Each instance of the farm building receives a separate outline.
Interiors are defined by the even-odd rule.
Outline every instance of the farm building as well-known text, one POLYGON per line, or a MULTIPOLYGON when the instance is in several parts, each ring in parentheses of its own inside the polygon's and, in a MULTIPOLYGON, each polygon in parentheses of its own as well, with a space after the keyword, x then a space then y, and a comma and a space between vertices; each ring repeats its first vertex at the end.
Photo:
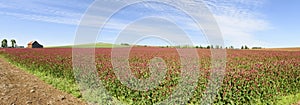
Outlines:
POLYGON ((43 48, 43 45, 40 44, 36 41, 31 41, 30 43, 29 41, 27 48, 43 48))
POLYGON ((16 48, 24 48, 24 46, 16 46, 16 48))

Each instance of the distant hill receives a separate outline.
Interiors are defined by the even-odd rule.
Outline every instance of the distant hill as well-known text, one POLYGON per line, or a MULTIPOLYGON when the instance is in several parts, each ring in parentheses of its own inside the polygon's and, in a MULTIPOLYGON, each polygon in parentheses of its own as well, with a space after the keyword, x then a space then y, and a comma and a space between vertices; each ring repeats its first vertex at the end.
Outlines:
MULTIPOLYGON (((117 45, 108 43, 104 43, 100 42, 101 43, 96 43, 95 48, 105 48, 120 47, 127 47, 129 46, 121 45, 117 45)), ((78 45, 75 47, 82 48, 93 48, 94 46, 94 44, 80 44, 82 45, 78 45)), ((67 45, 63 46, 56 46, 44 47, 47 48, 73 48, 73 45, 67 45)))
POLYGON ((267 48, 261 50, 275 51, 300 51, 300 47, 294 47, 292 48, 267 48))

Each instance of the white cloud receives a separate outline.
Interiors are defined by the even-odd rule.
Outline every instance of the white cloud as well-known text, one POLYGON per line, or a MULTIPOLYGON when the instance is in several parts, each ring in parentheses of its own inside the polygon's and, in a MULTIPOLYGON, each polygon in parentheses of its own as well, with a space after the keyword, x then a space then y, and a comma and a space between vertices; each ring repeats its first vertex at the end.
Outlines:
POLYGON ((219 0, 205 0, 211 10, 215 15, 214 15, 219 25, 221 31, 224 37, 227 46, 228 45, 233 45, 238 47, 242 45, 255 46, 264 46, 268 43, 261 41, 257 40, 255 34, 257 32, 270 29, 271 27, 268 21, 264 20, 261 15, 258 11, 258 8, 262 6, 265 1, 263 0, 225 0, 227 1, 219 0))
POLYGON ((77 10, 73 10, 71 9, 81 8, 82 10, 83 11, 84 11, 86 7, 87 9, 88 3, 81 2, 83 3, 77 2, 77 3, 65 1, 64 2, 60 1, 61 2, 55 1, 50 1, 42 0, 44 1, 38 0, 25 0, 27 1, 19 0, 11 0, 7 1, 0 1, 0 14, 10 16, 16 17, 22 19, 39 21, 64 24, 76 25, 79 23, 82 13, 82 12, 77 10))
MULTIPOLYGON (((261 14, 258 12, 258 8, 262 6, 265 1, 263 0, 204 0, 208 7, 212 12, 217 22, 224 37, 225 42, 228 46, 232 45, 236 46, 240 46, 245 44, 251 46, 262 46, 266 43, 256 40, 255 32, 266 30, 271 28, 268 22, 261 18, 261 14)), ((0 15, 7 15, 17 17, 22 19, 39 21, 74 25, 78 25, 80 21, 81 16, 91 1, 85 2, 79 0, 71 1, 65 0, 62 2, 58 1, 36 0, 12 0, 8 1, 0 1, 0 15), (75 10, 79 8, 81 10, 75 10)), ((106 7, 97 7, 97 11, 95 11, 96 15, 95 16, 88 14, 87 17, 91 18, 85 24, 91 25, 94 27, 100 25, 93 20, 105 20, 101 13, 97 13, 101 11, 105 13, 109 13, 115 7, 107 5, 106 7)), ((197 27, 192 21, 188 21, 185 17, 173 11, 173 13, 169 14, 175 20, 179 21, 185 24, 179 24, 187 29, 196 33, 200 32, 197 27)), ((124 20, 122 16, 118 18, 114 19, 111 23, 107 24, 107 29, 111 31, 119 30, 121 29, 120 25, 124 25, 129 20, 124 20)), ((149 22, 142 26, 138 26, 142 28, 136 29, 129 29, 133 31, 138 30, 159 31, 163 32, 165 30, 160 30, 154 29, 150 27, 145 27, 149 22)), ((145 5, 137 8, 145 8, 156 9, 159 11, 166 9, 166 7, 157 8, 150 5, 145 5)), ((128 11, 128 13, 137 14, 142 14, 138 9, 136 10, 128 11)), ((192 38, 195 39, 199 39, 198 35, 193 35, 192 38)), ((163 24, 160 24, 161 27, 168 27, 163 24)), ((186 5, 192 2, 187 0, 186 5)), ((201 44, 200 40, 194 40, 200 42, 194 42, 201 44)), ((177 30, 175 29, 171 29, 168 31, 177 30)))
POLYGON ((256 46, 265 46, 266 44, 267 43, 256 39, 257 35, 256 37, 255 33, 269 28, 269 27, 266 23, 259 20, 249 20, 245 19, 245 21, 236 23, 234 25, 234 18, 232 19, 226 20, 225 21, 226 17, 217 17, 217 21, 219 22, 220 29, 223 35, 225 40, 229 41, 228 45, 241 46, 241 45, 256 46), (228 24, 227 24, 224 22, 233 22, 228 24))
POLYGON ((55 17, 47 16, 40 15, 26 14, 18 13, 2 12, 0 10, 0 14, 2 15, 6 15, 20 18, 21 19, 31 20, 40 21, 55 23, 65 24, 76 25, 78 24, 79 20, 77 19, 72 19, 64 17, 59 18, 55 17))
MULTIPOLYGON (((255 39, 255 32, 266 30, 271 28, 269 24, 266 20, 262 19, 260 14, 257 9, 258 8, 263 5, 264 1, 262 0, 253 0, 249 1, 245 0, 229 0, 225 1, 221 0, 205 0, 209 8, 212 12, 217 22, 224 37, 225 43, 228 46, 234 45, 235 46, 247 45, 250 46, 263 46, 267 43, 255 39)), ((191 31, 195 31, 197 35, 193 35, 192 38, 196 39, 202 36, 198 34, 201 33, 196 25, 193 21, 191 21, 181 14, 173 13, 174 14, 169 14, 171 17, 180 22, 182 26, 191 31)), ((119 30, 121 29, 120 25, 124 25, 125 24, 124 20, 120 19, 114 19, 116 20, 111 22, 107 26, 108 29, 115 30, 119 30)), ((132 31, 139 30, 162 31, 164 30, 154 30, 152 27, 138 26, 142 28, 131 29, 132 31)), ((147 8, 159 10, 163 10, 167 7, 161 7, 157 8, 153 6, 146 5, 139 8, 147 8)), ((141 11, 129 11, 133 14, 137 14, 141 11)), ((201 44, 200 40, 195 40, 200 42, 194 42, 201 44)), ((168 27, 163 25, 161 23, 161 27, 168 27)), ((145 23, 146 25, 151 23, 145 23)), ((190 2, 189 0, 185 2, 190 2)), ((173 28, 169 30, 174 30, 173 28)), ((147 31, 142 31, 145 32, 147 31)))

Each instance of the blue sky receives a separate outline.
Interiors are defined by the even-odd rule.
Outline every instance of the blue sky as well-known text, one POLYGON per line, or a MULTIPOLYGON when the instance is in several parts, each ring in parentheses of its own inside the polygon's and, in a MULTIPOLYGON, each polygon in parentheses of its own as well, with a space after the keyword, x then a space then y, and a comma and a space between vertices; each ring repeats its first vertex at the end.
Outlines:
MULTIPOLYGON (((274 47, 300 47, 300 42, 299 37, 300 31, 299 22, 300 17, 299 8, 300 0, 294 0, 285 1, 281 0, 241 0, 204 0, 204 1, 214 16, 219 26, 224 38, 226 47, 232 45, 236 47, 239 47, 243 45, 253 46, 274 47)), ((9 40, 12 39, 17 39, 17 44, 25 46, 30 41, 35 39, 46 46, 51 46, 68 45, 73 44, 77 29, 81 19, 87 9, 93 2, 93 0, 2 0, 0 3, 0 40, 5 38, 9 40)), ((153 10, 144 6, 135 6, 131 6, 121 11, 111 19, 111 21, 103 31, 103 35, 98 38, 96 41, 112 43, 117 39, 117 31, 120 27, 131 22, 134 17, 135 16, 127 14, 132 14, 136 15, 141 13, 146 14, 151 14, 154 16, 160 16, 159 10, 153 10)), ((135 37, 134 34, 139 33, 147 33, 156 34, 161 33, 168 34, 168 37, 181 37, 176 35, 182 34, 178 27, 173 27, 174 24, 162 21, 166 19, 158 19, 154 20, 150 18, 145 18, 144 20, 136 21, 135 23, 128 26, 126 31, 122 32, 123 37, 135 37)), ((195 45, 205 45, 209 44, 200 30, 194 29, 193 25, 187 24, 189 23, 185 16, 180 13, 180 11, 169 9, 172 12, 168 12, 178 20, 179 27, 184 27, 188 30, 189 36, 195 45)), ((140 44, 160 45, 168 43, 162 39, 149 38, 138 42, 140 44)), ((101 15, 101 12, 106 12, 113 8, 108 5, 105 7, 98 7, 101 15)), ((164 9, 168 8, 165 6, 157 5, 164 9)))

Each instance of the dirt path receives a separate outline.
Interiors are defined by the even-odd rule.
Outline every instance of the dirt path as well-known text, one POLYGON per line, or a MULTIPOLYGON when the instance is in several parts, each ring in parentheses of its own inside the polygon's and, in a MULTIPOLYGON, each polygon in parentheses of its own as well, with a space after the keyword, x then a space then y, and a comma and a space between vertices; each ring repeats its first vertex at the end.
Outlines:
POLYGON ((1 58, 0 59, 0 105, 82 105, 86 104, 79 99, 75 98, 69 94, 60 91, 45 83, 41 80, 34 76, 23 71, 7 62, 1 58))

